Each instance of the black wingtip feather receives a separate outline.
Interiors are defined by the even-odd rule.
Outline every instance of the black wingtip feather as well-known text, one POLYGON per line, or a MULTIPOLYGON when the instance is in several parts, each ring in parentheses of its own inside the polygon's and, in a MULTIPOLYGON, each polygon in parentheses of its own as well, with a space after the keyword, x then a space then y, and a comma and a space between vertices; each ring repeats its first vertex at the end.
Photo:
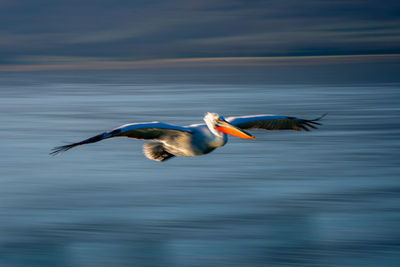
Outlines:
POLYGON ((48 154, 54 156, 60 153, 67 151, 72 148, 78 145, 79 144, 71 144, 67 145, 54 147, 50 153, 48 154))
POLYGON ((310 121, 316 122, 314 121, 318 121, 325 117, 328 113, 327 112, 323 114, 319 117, 313 120, 310 121))
POLYGON ((306 131, 310 131, 310 129, 308 128, 317 129, 319 128, 316 126, 320 126, 323 125, 319 122, 317 122, 327 115, 327 113, 324 113, 319 117, 315 119, 311 120, 302 120, 300 121, 301 125, 297 127, 299 127, 299 129, 302 129, 306 131))
POLYGON ((303 125, 299 125, 299 129, 300 128, 306 131, 310 131, 308 128, 303 125))
POLYGON ((319 128, 313 125, 309 122, 304 122, 304 126, 305 124, 306 126, 314 129, 318 129, 319 128))
POLYGON ((87 139, 80 142, 75 143, 62 146, 58 146, 52 149, 52 153, 51 151, 50 155, 56 155, 62 152, 64 152, 74 147, 85 144, 97 142, 110 137, 105 137, 107 133, 105 131, 104 133, 97 135, 87 139))
POLYGON ((318 128, 313 125, 317 125, 321 126, 322 125, 319 121, 327 115, 329 113, 325 113, 323 114, 319 117, 315 119, 311 120, 305 120, 304 123, 305 124, 310 127, 316 129, 318 128))
POLYGON ((307 123, 315 125, 323 125, 321 123, 313 121, 306 121, 307 123))

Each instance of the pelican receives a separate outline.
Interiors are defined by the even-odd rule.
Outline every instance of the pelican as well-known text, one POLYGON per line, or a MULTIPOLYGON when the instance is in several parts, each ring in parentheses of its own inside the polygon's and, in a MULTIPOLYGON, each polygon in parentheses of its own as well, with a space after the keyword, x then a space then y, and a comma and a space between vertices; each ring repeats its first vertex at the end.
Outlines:
POLYGON ((229 135, 245 139, 254 139, 256 138, 252 135, 244 130, 250 129, 281 130, 294 130, 298 131, 302 130, 309 131, 310 128, 317 129, 317 125, 321 125, 318 121, 322 119, 326 114, 312 120, 308 120, 294 117, 275 115, 258 115, 234 117, 225 118, 215 113, 207 113, 204 117, 204 123, 185 126, 178 126, 162 123, 157 121, 145 123, 136 123, 126 124, 82 141, 62 146, 55 147, 50 154, 53 155, 66 151, 74 147, 116 137, 126 137, 135 139, 148 140, 154 141, 143 144, 143 153, 149 159, 161 162, 176 156, 198 156, 212 152, 216 148, 224 146, 227 142, 229 135))

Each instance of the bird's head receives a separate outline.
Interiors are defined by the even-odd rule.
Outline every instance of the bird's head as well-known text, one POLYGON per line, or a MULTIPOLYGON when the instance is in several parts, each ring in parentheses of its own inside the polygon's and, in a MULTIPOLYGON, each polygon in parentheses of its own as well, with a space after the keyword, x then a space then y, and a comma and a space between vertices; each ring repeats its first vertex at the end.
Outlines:
POLYGON ((233 125, 226 121, 224 117, 218 114, 214 113, 206 113, 204 120, 212 133, 218 136, 223 136, 223 134, 229 134, 240 138, 247 139, 255 139, 255 137, 243 130, 233 125))

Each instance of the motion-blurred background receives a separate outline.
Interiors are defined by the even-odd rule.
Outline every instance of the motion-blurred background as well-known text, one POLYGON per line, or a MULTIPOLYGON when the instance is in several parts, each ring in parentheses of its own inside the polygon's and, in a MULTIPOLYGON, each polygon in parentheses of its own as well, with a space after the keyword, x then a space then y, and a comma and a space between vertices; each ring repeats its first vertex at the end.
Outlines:
POLYGON ((400 4, 396 1, 58 1, 14 1, 0 1, 0 188, 0 266, 361 266, 400 266, 400 180, 400 122, 400 4), (142 141, 116 138, 74 149, 56 157, 48 156, 52 147, 81 140, 125 123, 155 121, 184 125, 201 122, 205 112, 215 112, 228 116, 272 113, 312 119, 328 111, 321 128, 311 132, 282 132, 252 131, 257 139, 252 141, 231 137, 227 145, 201 157, 172 159, 163 163, 148 160, 142 154, 142 141))

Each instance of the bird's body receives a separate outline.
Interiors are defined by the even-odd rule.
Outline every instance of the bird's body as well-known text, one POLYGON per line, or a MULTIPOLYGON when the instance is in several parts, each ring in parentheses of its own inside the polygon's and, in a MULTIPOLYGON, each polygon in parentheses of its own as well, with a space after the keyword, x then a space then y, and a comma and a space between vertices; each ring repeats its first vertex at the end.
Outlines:
POLYGON ((314 120, 306 120, 293 117, 270 115, 260 115, 237 117, 230 117, 226 119, 214 113, 207 113, 204 119, 205 123, 186 126, 177 126, 159 122, 139 123, 126 124, 111 130, 79 142, 68 145, 56 147, 52 152, 53 155, 70 149, 76 146, 95 142, 110 138, 119 137, 127 137, 136 139, 149 140, 154 142, 144 144, 143 149, 145 156, 152 160, 163 161, 175 156, 196 156, 209 153, 215 149, 224 146, 228 140, 227 134, 233 135, 245 139, 256 139, 251 135, 242 129, 293 130, 298 130, 302 129, 307 131, 311 128, 316 128, 315 125, 319 125, 318 121, 324 116, 322 116, 314 120))

